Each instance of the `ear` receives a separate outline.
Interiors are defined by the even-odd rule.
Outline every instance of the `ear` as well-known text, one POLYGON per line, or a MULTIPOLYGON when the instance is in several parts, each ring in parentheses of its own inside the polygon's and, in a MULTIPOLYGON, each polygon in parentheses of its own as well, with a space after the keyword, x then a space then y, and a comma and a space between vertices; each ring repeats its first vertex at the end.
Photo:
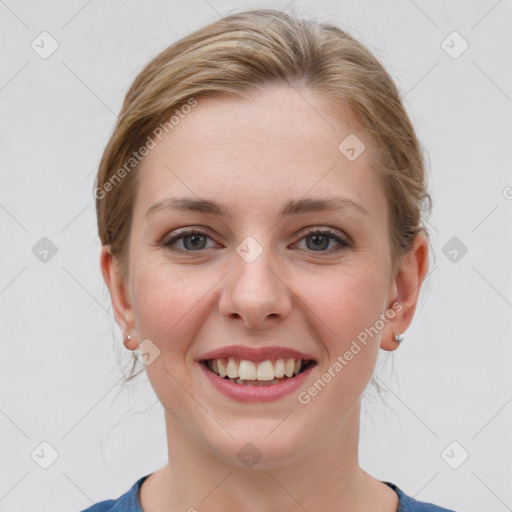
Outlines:
POLYGON ((111 255, 110 246, 103 246, 100 255, 100 266, 104 280, 109 290, 114 311, 114 315, 117 323, 123 332, 123 342, 126 348, 130 350, 137 350, 137 343, 135 333, 134 315, 129 295, 127 292, 127 283, 124 282, 121 276, 120 268, 118 259, 111 255), (131 335, 131 340, 127 340, 127 335, 131 335))
POLYGON ((390 319, 384 328, 380 348, 389 351, 395 350, 399 345, 394 338, 394 334, 402 334, 408 327, 412 321, 417 304, 422 283, 425 277, 428 267, 428 241, 424 234, 420 232, 416 235, 411 250, 402 256, 400 267, 393 279, 388 298, 388 308, 396 313, 392 318, 390 313, 386 316, 390 319))

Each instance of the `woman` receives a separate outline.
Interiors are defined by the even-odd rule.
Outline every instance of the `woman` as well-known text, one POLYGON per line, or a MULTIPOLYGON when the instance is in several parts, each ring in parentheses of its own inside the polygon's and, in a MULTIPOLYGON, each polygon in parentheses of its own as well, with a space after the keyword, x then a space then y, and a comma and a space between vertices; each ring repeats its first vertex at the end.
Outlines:
POLYGON ((95 190, 99 231, 102 243, 101 266, 127 350, 139 350, 149 379, 165 411, 169 464, 141 478, 121 498, 97 503, 90 511, 312 511, 391 512, 448 510, 410 498, 397 485, 374 478, 358 466, 360 398, 372 375, 379 349, 395 351, 412 320, 428 263, 428 234, 420 220, 429 198, 419 143, 390 76, 367 49, 337 27, 295 18, 273 10, 255 10, 230 15, 176 42, 151 61, 136 78, 125 99, 120 118, 101 161, 95 190))

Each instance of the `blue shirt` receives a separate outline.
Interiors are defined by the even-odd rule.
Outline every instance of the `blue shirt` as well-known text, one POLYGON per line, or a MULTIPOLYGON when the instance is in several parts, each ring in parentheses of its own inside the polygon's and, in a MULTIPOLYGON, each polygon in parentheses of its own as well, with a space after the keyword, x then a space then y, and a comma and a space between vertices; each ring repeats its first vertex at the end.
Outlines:
MULTIPOLYGON (((144 480, 151 475, 146 475, 135 482, 131 488, 124 494, 117 499, 113 499, 102 501, 80 512, 143 512, 139 497, 139 491, 144 480)), ((397 512, 456 512, 452 510, 440 507, 430 503, 422 502, 418 501, 413 498, 408 496, 394 484, 387 482, 383 482, 390 487, 398 494, 399 500, 399 507, 397 512)))

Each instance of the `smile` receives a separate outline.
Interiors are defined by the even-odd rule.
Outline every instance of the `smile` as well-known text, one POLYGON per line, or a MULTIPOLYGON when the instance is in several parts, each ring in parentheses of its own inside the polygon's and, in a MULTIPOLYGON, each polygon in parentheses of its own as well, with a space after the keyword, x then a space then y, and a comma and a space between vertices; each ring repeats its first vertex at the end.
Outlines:
POLYGON ((292 379, 303 372, 308 368, 317 364, 312 360, 306 360, 294 358, 283 358, 256 362, 244 359, 236 359, 232 357, 203 360, 202 362, 209 371, 233 383, 248 386, 268 386, 292 379))

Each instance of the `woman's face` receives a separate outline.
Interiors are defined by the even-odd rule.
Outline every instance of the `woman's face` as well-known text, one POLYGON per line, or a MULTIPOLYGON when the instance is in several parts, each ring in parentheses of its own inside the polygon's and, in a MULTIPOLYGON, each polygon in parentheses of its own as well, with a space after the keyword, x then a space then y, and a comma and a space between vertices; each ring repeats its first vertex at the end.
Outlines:
MULTIPOLYGON (((385 315, 397 297, 396 281, 391 272, 386 199, 375 172, 370 165, 368 136, 339 115, 316 95, 283 87, 266 87, 251 101, 229 97, 199 98, 196 106, 152 149, 142 162, 129 244, 129 274, 123 306, 116 306, 117 317, 134 340, 126 345, 133 350, 144 339, 149 380, 163 406, 172 438, 185 441, 241 467, 243 450, 261 458, 259 464, 270 466, 317 452, 323 446, 335 446, 357 420, 359 398, 372 373, 380 344, 391 351, 396 344, 391 337, 406 327, 401 314, 385 315), (236 345, 256 349, 272 347, 297 350, 315 361, 304 373, 287 381, 279 396, 269 397, 273 386, 251 386, 252 397, 245 385, 232 383, 213 374, 200 361, 210 352, 236 345), (195 204, 205 200, 227 216, 202 208, 188 209, 161 205, 172 199, 195 204), (202 232, 178 238, 187 228, 202 232), (321 208, 321 201, 330 201, 332 208, 321 208)), ((289 360, 288 353, 241 355, 254 364, 241 363, 251 372, 263 359, 269 359, 275 371, 276 359, 289 360)))

